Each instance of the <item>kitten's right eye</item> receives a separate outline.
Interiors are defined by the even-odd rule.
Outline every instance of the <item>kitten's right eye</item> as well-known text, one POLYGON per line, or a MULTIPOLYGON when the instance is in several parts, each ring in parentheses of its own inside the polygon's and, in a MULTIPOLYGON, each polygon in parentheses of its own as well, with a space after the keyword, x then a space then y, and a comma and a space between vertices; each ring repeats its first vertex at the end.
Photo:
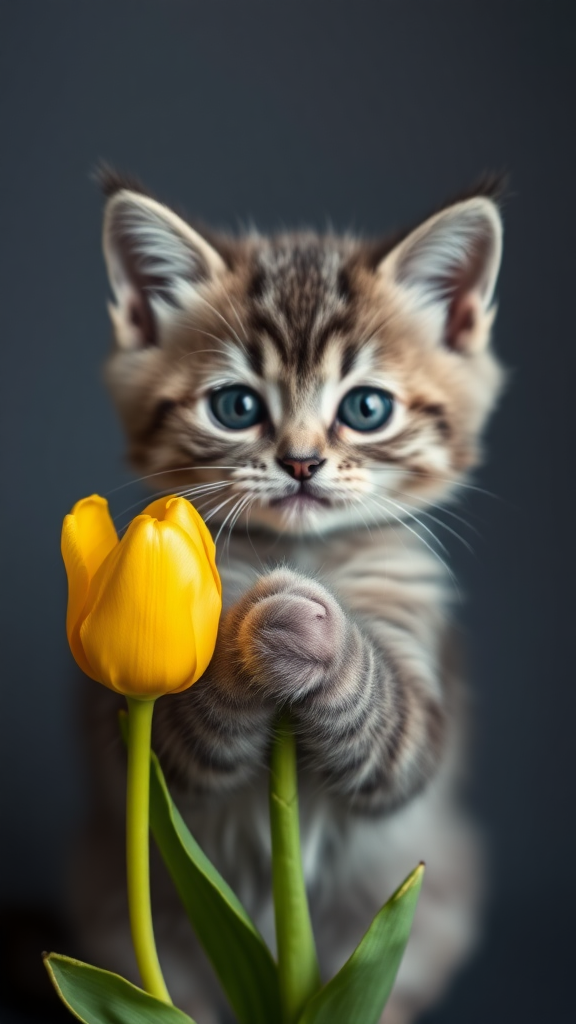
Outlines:
POLYGON ((393 396, 385 390, 366 386, 360 386, 352 389, 342 400, 338 410, 338 419, 347 426, 359 432, 373 431, 383 426, 392 416, 394 405, 393 396))
POLYGON ((229 429, 235 430, 246 429, 255 425, 266 419, 267 415, 266 407, 258 395, 251 389, 245 386, 238 385, 215 390, 210 396, 210 406, 213 414, 220 423, 229 429))

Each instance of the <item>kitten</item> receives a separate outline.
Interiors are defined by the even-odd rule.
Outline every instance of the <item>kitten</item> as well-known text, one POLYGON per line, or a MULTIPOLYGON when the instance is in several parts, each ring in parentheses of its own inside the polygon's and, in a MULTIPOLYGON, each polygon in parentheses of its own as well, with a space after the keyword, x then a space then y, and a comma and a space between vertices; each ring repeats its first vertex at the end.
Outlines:
MULTIPOLYGON (((304 865, 323 973, 330 977, 344 962, 386 898, 421 858, 428 867, 413 934, 383 1021, 408 1024, 437 998, 474 940, 478 872, 475 834, 456 805, 462 737, 462 683, 450 618, 453 593, 449 574, 419 513, 456 496, 468 471, 479 462, 481 432, 500 390, 502 374, 489 345, 503 227, 490 187, 445 208, 392 243, 374 244, 353 237, 305 232, 235 238, 197 230, 133 183, 107 173, 104 250, 115 302, 109 307, 116 340, 107 368, 108 383, 126 431, 132 463, 156 486, 186 495, 200 508, 218 540, 225 609, 210 670, 190 691, 158 701, 154 742, 180 808, 207 853, 236 890, 270 944, 274 946, 266 792, 269 743, 277 710, 289 705, 298 731, 304 865)), ((78 869, 91 884, 77 887, 75 902, 90 954, 99 962, 134 975, 127 936, 122 837, 123 788, 110 758, 78 869)), ((174 999, 201 1024, 222 1020, 218 993, 163 873, 155 869, 156 923, 160 955, 174 999)), ((114 736, 113 698, 97 687, 93 698, 114 736)))

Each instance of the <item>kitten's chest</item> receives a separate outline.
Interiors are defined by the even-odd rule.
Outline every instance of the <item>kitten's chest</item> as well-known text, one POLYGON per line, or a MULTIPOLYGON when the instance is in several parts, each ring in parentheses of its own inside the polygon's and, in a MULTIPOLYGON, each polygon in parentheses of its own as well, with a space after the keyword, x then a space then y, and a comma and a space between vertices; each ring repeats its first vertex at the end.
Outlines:
POLYGON ((314 542, 298 538, 273 538, 266 535, 253 537, 250 544, 242 537, 232 538, 227 551, 217 561, 222 582, 224 608, 230 607, 256 581, 257 577, 271 571, 279 566, 285 566, 306 576, 327 579, 339 568, 338 575, 341 583, 350 564, 350 552, 335 551, 335 545, 326 540, 314 542))
POLYGON ((360 531, 318 538, 293 538, 262 536, 232 537, 229 548, 218 563, 223 585, 224 606, 229 607, 254 584, 257 577, 281 565, 317 579, 329 587, 349 607, 364 615, 385 614, 386 606, 395 605, 409 597, 418 603, 431 604, 438 597, 443 584, 443 576, 429 554, 419 543, 417 538, 400 539, 395 531, 383 529, 376 534, 360 531))

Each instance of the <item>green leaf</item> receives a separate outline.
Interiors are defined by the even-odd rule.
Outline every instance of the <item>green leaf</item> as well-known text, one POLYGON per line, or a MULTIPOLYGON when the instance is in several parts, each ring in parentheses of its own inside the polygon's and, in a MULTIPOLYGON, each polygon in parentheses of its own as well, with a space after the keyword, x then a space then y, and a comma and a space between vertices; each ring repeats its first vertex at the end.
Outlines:
POLYGON ((378 1024, 395 979, 409 936, 425 867, 421 863, 407 878, 376 916, 357 948, 335 977, 309 1001, 298 1024, 349 1024, 353 1021, 365 1024, 378 1024))
POLYGON ((87 1024, 194 1024, 191 1018, 175 1007, 166 1004, 133 985, 118 975, 92 966, 62 955, 52 953, 44 955, 44 962, 51 980, 60 998, 76 1019, 87 1024))
MULTIPOLYGON (((213 866, 191 834, 172 800, 157 758, 151 754, 150 819, 152 832, 190 920, 201 944, 212 964, 239 1024, 268 1024, 282 1019, 277 966, 268 948, 233 891, 213 866)), ((126 737, 126 715, 120 715, 121 729, 126 737)))

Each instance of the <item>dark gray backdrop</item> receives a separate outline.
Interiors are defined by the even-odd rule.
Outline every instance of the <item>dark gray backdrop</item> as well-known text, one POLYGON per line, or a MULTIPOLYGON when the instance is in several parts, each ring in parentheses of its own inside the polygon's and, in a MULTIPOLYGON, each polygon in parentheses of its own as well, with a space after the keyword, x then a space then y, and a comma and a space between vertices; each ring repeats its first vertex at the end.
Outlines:
MULTIPOLYGON (((123 463, 121 435, 100 380, 109 334, 104 302, 107 290, 100 253, 101 201, 88 176, 99 157, 139 174, 165 199, 217 225, 334 225, 375 233, 413 220, 487 170, 508 170, 511 176, 496 344, 510 373, 509 389, 489 431, 489 460, 477 483, 499 498, 474 493, 464 512, 481 532, 473 557, 446 535, 467 601, 462 617, 471 652, 477 740, 473 797, 491 838, 493 891, 485 949, 463 975, 434 1024, 567 1023, 575 1009, 570 984, 574 903, 571 788, 575 685, 569 628, 573 620, 571 445, 574 348, 572 297, 574 274, 574 3, 524 0, 398 0, 394 2, 189 2, 18 0, 0 10, 2 182, 0 201, 2 368, 2 794, 1 897, 4 904, 57 906, 63 889, 69 841, 83 812, 82 757, 73 722, 78 691, 84 683, 73 668, 64 635, 65 581, 59 554, 60 520, 76 499, 95 490, 104 494, 131 478, 123 463)), ((137 486, 116 493, 112 508, 118 514, 141 495, 137 486)))

